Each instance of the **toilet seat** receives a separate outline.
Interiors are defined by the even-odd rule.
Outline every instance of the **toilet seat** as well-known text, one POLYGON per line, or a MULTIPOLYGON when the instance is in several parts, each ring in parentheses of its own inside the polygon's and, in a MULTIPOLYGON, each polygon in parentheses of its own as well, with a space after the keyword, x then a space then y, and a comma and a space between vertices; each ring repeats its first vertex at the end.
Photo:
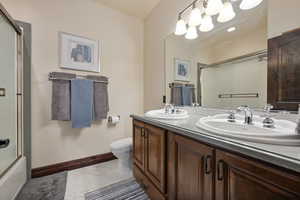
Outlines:
POLYGON ((124 138, 126 139, 122 139, 114 142, 110 145, 111 147, 112 152, 126 152, 131 151, 132 147, 132 138, 124 138))
POLYGON ((118 158, 118 166, 119 170, 121 173, 130 174, 132 173, 132 152, 131 154, 133 140, 131 136, 130 138, 127 138, 119 140, 114 142, 110 145, 112 153, 114 154, 114 156, 118 158))

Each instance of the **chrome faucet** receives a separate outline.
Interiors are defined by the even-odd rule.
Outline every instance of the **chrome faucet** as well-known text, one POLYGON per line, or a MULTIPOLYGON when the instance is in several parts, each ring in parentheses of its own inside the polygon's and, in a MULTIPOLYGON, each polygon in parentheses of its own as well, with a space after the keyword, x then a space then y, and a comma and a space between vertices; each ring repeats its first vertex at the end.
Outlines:
POLYGON ((241 106, 237 108, 237 111, 240 112, 244 112, 245 116, 245 124, 252 125, 253 123, 253 114, 251 109, 247 106, 241 106))
POLYGON ((272 106, 274 105, 268 104, 264 107, 264 111, 266 112, 266 117, 263 121, 263 127, 268 128, 275 128, 275 123, 273 119, 271 117, 271 112, 270 114, 271 109, 275 108, 272 106))
POLYGON ((165 105, 164 109, 166 114, 170 114, 174 113, 175 109, 175 107, 171 104, 165 104, 165 105))

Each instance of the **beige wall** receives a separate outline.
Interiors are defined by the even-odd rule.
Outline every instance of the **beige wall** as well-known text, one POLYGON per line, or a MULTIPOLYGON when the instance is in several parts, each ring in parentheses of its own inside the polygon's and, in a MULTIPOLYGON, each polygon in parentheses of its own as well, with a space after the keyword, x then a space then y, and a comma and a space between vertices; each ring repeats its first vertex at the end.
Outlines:
POLYGON ((271 38, 279 35, 285 32, 295 29, 300 28, 300 21, 299 23, 300 14, 299 10, 300 6, 300 1, 298 0, 268 0, 269 2, 269 6, 268 31, 268 37, 271 38))
MULTIPOLYGON (((113 141, 131 135, 131 121, 129 117, 130 113, 143 113, 143 30, 143 22, 137 18, 131 17, 101 5, 93 0, 53 0, 49 1, 33 0, 20 1, 16 0, 1 0, 3 4, 12 16, 16 19, 32 23, 32 146, 32 163, 34 168, 47 165, 103 153, 110 152, 109 144, 113 141), (60 71, 58 64, 58 30, 95 39, 100 40, 101 68, 101 75, 107 75, 110 80, 109 87, 110 115, 121 115, 121 122, 115 127, 108 127, 106 121, 93 124, 92 128, 78 129, 72 129, 70 122, 50 121, 51 91, 51 83, 47 78, 49 72, 60 71)), ((82 72, 75 72, 79 74, 87 74, 82 72)))
POLYGON ((212 61, 213 63, 220 62, 224 60, 237 57, 255 52, 267 49, 267 36, 268 36, 266 23, 263 26, 255 27, 255 30, 248 31, 235 35, 232 37, 225 39, 227 40, 220 41, 213 43, 211 51, 213 53, 212 57, 212 61))

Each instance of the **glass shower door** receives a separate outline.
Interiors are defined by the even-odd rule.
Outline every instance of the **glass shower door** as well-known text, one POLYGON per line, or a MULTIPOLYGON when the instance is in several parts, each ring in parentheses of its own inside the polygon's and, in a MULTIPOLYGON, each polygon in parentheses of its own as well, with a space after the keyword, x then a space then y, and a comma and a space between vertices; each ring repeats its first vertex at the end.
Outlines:
POLYGON ((4 16, 0 15, 0 176, 15 162, 18 157, 18 99, 17 95, 18 91, 17 64, 17 34, 15 30, 11 24, 7 20, 4 16))

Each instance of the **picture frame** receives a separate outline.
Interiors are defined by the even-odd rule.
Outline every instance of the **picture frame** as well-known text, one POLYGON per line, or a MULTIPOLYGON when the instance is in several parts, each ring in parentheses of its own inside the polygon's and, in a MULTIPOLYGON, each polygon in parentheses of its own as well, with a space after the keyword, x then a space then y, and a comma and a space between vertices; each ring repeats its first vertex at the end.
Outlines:
POLYGON ((66 69, 84 71, 95 72, 99 73, 100 71, 99 41, 90 39, 80 36, 75 35, 68 33, 63 32, 59 32, 59 53, 60 67, 66 69))
POLYGON ((190 82, 191 65, 191 61, 187 60, 177 59, 179 58, 174 58, 174 79, 175 81, 190 82))

